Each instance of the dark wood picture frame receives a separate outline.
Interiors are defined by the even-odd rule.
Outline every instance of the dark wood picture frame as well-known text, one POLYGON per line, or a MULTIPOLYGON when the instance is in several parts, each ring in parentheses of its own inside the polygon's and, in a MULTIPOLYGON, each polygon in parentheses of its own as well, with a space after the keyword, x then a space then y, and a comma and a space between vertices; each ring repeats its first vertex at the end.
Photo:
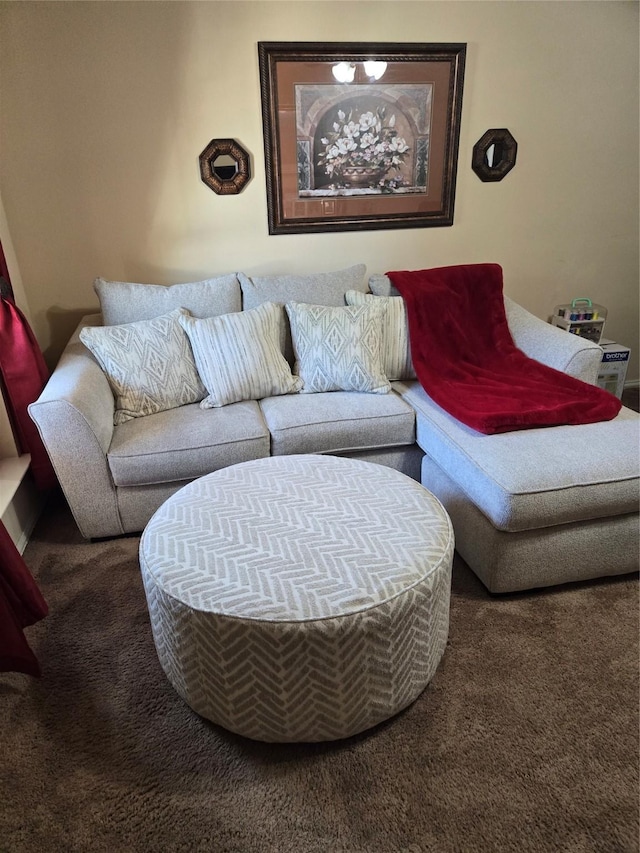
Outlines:
POLYGON ((466 44, 322 43, 258 42, 265 155, 269 234, 277 234, 445 226, 453 225, 466 44))

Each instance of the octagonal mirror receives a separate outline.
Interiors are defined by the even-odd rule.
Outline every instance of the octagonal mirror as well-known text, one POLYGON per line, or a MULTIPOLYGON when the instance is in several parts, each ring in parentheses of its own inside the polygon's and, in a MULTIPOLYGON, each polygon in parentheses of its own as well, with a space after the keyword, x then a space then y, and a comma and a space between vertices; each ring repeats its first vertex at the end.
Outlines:
POLYGON ((481 180, 486 182, 502 180, 515 165, 517 152, 517 142, 507 128, 501 129, 490 129, 479 139, 473 149, 472 168, 481 180))
POLYGON ((217 194, 225 195, 230 194, 239 194, 250 178, 250 162, 249 155, 242 146, 233 139, 213 139, 202 152, 200 156, 200 168, 202 180, 217 194))

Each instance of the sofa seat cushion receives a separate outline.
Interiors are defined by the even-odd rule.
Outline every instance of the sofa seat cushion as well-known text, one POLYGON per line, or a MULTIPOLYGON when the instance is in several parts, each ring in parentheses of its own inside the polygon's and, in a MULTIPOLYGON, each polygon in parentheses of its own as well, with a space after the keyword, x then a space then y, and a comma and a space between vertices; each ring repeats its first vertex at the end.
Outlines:
POLYGON ((271 455, 282 455, 309 453, 335 453, 409 445, 415 443, 415 416, 412 408, 396 394, 372 395, 346 391, 336 391, 313 394, 264 398, 259 404, 271 435, 271 455))
POLYGON ((189 480, 226 466, 269 455, 269 434, 256 401, 243 401, 218 409, 201 409, 197 403, 129 421, 115 427, 107 458, 115 486, 138 486, 189 480))
POLYGON ((498 530, 513 532, 630 513, 638 511, 640 421, 637 413, 624 408, 614 420, 591 424, 528 429, 493 435, 482 434, 462 424, 436 405, 417 382, 393 383, 394 389, 416 409, 416 439, 418 444, 451 479, 455 481, 498 530))

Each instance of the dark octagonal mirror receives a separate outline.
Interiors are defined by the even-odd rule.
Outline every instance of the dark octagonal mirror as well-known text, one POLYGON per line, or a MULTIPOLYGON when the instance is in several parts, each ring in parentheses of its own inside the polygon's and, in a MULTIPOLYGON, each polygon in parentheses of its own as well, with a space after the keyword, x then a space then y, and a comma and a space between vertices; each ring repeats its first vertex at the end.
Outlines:
POLYGON ((472 169, 483 182, 501 181, 515 165, 517 152, 517 142, 508 130, 504 129, 490 129, 480 138, 473 148, 472 169))
POLYGON ((200 155, 200 168, 202 180, 217 194, 225 195, 240 193, 250 178, 250 162, 249 155, 242 146, 232 139, 213 139, 200 155))

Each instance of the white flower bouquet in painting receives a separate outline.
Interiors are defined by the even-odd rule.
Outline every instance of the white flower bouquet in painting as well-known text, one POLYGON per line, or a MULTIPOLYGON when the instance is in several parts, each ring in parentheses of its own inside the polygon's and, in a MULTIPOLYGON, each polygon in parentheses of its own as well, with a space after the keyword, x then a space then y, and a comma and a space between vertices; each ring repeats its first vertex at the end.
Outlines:
POLYGON ((395 113, 387 119, 385 106, 380 106, 374 111, 370 110, 359 113, 356 107, 347 114, 342 110, 337 111, 337 120, 332 123, 333 130, 320 140, 324 148, 318 156, 318 165, 322 167, 331 180, 339 185, 357 188, 374 187, 382 191, 391 191, 404 183, 399 170, 410 151, 407 141, 397 132, 395 113), (384 177, 395 167, 397 172, 392 179, 384 177))

